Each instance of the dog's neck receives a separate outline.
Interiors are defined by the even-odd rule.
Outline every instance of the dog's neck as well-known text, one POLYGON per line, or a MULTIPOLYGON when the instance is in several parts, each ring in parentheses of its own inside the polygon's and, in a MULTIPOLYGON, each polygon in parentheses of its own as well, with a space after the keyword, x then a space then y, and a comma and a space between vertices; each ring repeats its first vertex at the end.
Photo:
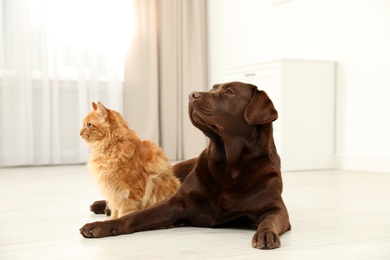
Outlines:
POLYGON ((227 133, 221 133, 220 135, 211 137, 208 149, 210 158, 211 158, 217 163, 226 163, 227 168, 228 167, 232 166, 232 175, 234 175, 234 165, 242 165, 247 161, 262 154, 268 154, 270 150, 272 150, 273 141, 272 132, 272 123, 268 124, 259 126, 255 126, 245 135, 238 136, 227 133), (261 144, 259 140, 263 140, 261 144))

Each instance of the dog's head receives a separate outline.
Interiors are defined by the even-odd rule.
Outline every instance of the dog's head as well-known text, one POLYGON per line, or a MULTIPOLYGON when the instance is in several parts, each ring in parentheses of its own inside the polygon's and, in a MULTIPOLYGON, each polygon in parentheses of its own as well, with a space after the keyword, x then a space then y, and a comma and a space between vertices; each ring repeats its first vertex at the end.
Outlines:
POLYGON ((266 93, 257 89, 255 85, 238 82, 227 83, 214 85, 212 89, 208 92, 192 92, 189 97, 189 115, 193 124, 208 136, 228 134, 234 136, 246 136, 254 126, 270 123, 278 118, 278 114, 272 102, 266 93))

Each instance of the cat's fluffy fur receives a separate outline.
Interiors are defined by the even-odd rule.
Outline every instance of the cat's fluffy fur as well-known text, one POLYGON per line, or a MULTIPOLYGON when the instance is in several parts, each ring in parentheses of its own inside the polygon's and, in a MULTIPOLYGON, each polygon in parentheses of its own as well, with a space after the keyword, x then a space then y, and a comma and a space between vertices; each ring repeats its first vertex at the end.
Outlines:
POLYGON ((106 108, 99 102, 98 104, 92 103, 93 111, 83 120, 83 127, 80 132, 81 137, 85 140, 91 151, 88 167, 96 178, 103 192, 107 199, 108 206, 111 212, 111 219, 115 219, 133 211, 142 209, 164 199, 168 198, 176 192, 180 184, 179 180, 174 176, 171 165, 167 157, 157 145, 148 140, 141 141, 138 137, 135 131, 129 129, 127 124, 123 117, 117 112, 106 108))

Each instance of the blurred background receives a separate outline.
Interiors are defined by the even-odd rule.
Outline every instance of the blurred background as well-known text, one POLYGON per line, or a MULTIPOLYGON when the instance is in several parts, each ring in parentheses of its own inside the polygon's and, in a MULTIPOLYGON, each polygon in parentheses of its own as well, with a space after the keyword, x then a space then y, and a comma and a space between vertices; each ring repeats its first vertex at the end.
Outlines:
MULTIPOLYGON (((390 0, 315 0, 108 0, 0 0, 0 166, 47 165, 85 163, 88 157, 88 149, 79 136, 82 120, 91 109, 91 101, 101 101, 105 106, 123 113, 130 126, 144 139, 151 139, 160 145, 172 160, 182 160, 197 156, 208 142, 202 133, 191 125, 187 112, 188 94, 192 91, 207 91, 213 84, 236 78, 226 71, 239 71, 243 75, 249 75, 245 70, 249 64, 257 64, 262 68, 270 61, 293 60, 312 60, 331 61, 334 65, 334 73, 327 78, 330 95, 322 108, 332 115, 331 122, 320 127, 330 133, 317 147, 331 147, 331 155, 325 168, 380 172, 390 172, 390 122, 388 114, 390 110, 390 48, 390 0)), ((294 83, 280 88, 287 94, 280 102, 281 108, 285 102, 298 105, 305 100, 322 99, 299 87, 312 72, 309 68, 307 74, 297 74, 294 83)), ((302 156, 308 151, 286 138, 282 145, 302 156)), ((308 119, 299 125, 304 129, 318 123, 308 119)), ((284 121, 290 110, 280 109, 280 116, 284 121)), ((286 82, 281 72, 278 82, 282 85, 286 82)), ((312 132, 314 138, 321 139, 318 132, 312 132)))

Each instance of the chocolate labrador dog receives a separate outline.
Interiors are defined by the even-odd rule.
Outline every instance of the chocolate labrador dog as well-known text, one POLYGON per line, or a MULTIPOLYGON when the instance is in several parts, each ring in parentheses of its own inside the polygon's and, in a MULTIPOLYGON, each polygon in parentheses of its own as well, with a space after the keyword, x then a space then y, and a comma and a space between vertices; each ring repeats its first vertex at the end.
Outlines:
MULTIPOLYGON (((279 157, 274 144, 272 122, 277 119, 278 115, 271 100, 264 91, 259 91, 256 86, 239 82, 233 82, 215 85, 209 92, 192 92, 189 97, 189 115, 193 125, 202 131, 210 140, 208 147, 196 158, 182 162, 174 166, 175 173, 182 182, 181 187, 171 198, 160 202, 148 208, 128 214, 118 219, 86 224, 79 230, 85 238, 97 238, 131 233, 135 232, 179 225, 189 225, 199 227, 216 227, 233 223, 246 224, 255 226, 256 231, 252 239, 252 247, 263 249, 272 249, 280 247, 281 243, 279 236, 290 229, 289 216, 281 195, 282 191, 282 182, 279 157)), ((92 205, 98 209, 103 210, 105 201, 92 205)))

